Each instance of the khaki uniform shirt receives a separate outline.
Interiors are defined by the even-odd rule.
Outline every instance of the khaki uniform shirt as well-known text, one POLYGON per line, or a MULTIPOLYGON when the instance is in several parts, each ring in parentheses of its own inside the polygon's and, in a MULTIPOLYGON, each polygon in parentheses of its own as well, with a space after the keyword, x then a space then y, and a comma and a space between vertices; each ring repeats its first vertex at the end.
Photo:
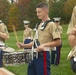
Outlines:
MULTIPOLYGON (((5 33, 9 35, 6 25, 2 24, 0 24, 0 32, 1 32, 5 33)), ((0 41, 5 42, 5 40, 4 39, 0 37, 0 41)))
POLYGON ((29 37, 33 38, 31 37, 33 37, 33 33, 31 28, 27 28, 29 29, 25 29, 23 35, 23 39, 27 39, 29 37))
POLYGON ((62 32, 63 34, 63 29, 60 25, 57 27, 61 36, 62 32))
POLYGON ((38 39, 40 43, 41 44, 50 42, 57 38, 60 38, 60 34, 57 28, 57 27, 54 22, 49 22, 46 27, 43 31, 41 30, 40 29, 41 25, 38 26, 38 39))

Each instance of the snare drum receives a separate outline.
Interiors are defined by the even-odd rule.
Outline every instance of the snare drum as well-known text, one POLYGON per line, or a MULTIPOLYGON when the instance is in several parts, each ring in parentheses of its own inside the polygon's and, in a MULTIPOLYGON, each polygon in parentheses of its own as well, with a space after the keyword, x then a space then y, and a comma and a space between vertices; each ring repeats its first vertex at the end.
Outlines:
POLYGON ((11 53, 13 61, 13 63, 20 63, 24 62, 24 58, 22 57, 24 57, 24 53, 22 52, 13 52, 15 53, 11 53))
POLYGON ((19 64, 24 63, 28 60, 28 57, 29 53, 27 52, 20 52, 22 51, 18 52, 6 53, 3 54, 3 57, 5 64, 13 64, 11 65, 15 64, 19 64))
POLYGON ((15 49, 10 47, 5 47, 3 50, 3 51, 7 52, 11 52, 9 53, 14 52, 15 52, 15 49))
POLYGON ((36 56, 36 51, 33 52, 33 56, 32 55, 31 49, 29 50, 21 50, 23 51, 20 50, 16 52, 4 53, 3 56, 4 62, 7 64, 13 64, 11 65, 16 64, 29 63, 32 59, 32 57, 37 57, 36 56))

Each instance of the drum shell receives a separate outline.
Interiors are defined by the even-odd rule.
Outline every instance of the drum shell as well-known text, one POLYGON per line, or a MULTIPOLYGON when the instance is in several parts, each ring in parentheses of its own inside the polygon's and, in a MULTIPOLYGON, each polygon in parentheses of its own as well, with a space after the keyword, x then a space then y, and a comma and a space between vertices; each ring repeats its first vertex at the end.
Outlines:
POLYGON ((76 73, 76 61, 74 61, 74 57, 73 56, 70 60, 71 68, 74 73, 76 73))
POLYGON ((24 52, 26 51, 22 52, 16 52, 8 53, 4 53, 3 57, 5 64, 14 64, 12 65, 16 64, 29 63, 29 62, 31 59, 31 57, 30 52, 24 52))

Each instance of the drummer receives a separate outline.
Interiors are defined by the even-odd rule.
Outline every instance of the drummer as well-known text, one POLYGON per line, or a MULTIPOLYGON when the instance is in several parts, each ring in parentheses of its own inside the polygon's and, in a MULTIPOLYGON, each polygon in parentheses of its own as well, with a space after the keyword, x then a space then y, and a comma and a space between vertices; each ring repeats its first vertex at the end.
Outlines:
MULTIPOLYGON (((31 42, 33 38, 33 33, 31 28, 29 27, 30 21, 26 20, 22 21, 24 22, 24 29, 25 27, 23 34, 23 43, 26 44, 31 42)), ((23 49, 27 49, 29 48, 25 48, 23 49)))
POLYGON ((6 26, 0 19, 0 67, 4 66, 3 65, 3 64, 2 60, 4 51, 2 50, 5 46, 5 39, 6 41, 9 37, 9 34, 6 26))

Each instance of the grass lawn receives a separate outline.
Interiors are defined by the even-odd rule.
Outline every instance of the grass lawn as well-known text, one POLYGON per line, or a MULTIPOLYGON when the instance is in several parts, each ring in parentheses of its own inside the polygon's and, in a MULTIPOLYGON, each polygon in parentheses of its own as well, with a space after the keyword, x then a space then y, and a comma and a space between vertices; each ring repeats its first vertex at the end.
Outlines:
MULTIPOLYGON (((51 69, 51 75, 76 75, 75 73, 73 73, 71 69, 69 60, 67 60, 67 56, 71 49, 71 47, 69 45, 67 38, 68 37, 66 33, 67 29, 68 26, 66 25, 62 25, 64 31, 63 32, 62 39, 62 43, 61 56, 60 64, 57 66, 53 66, 52 64, 51 69)), ((22 65, 10 66, 4 67, 11 71, 17 75, 27 75, 27 68, 28 64, 26 64, 22 65)), ((6 41, 6 44, 11 47, 15 48, 17 51, 18 49, 16 45, 16 41, 15 37, 13 33, 10 33, 10 39, 6 41)), ((18 31, 17 34, 20 42, 22 42, 23 35, 23 31, 18 31)))

